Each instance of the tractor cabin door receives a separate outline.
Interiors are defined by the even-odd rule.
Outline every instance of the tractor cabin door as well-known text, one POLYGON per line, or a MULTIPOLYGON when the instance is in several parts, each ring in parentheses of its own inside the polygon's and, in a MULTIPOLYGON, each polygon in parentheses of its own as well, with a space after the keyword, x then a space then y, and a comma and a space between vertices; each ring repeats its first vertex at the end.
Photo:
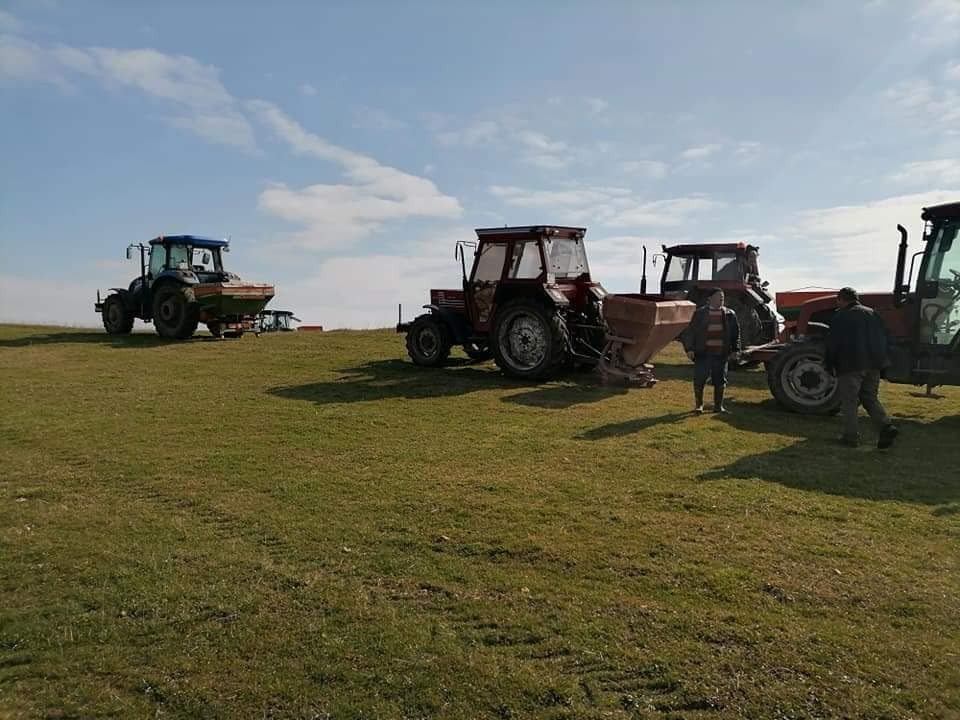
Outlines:
POLYGON ((960 221, 949 221, 942 224, 928 243, 929 250, 922 265, 919 286, 919 342, 924 345, 954 346, 955 350, 960 344, 960 236, 960 221))
POLYGON ((467 306, 476 332, 489 330, 494 308, 494 300, 497 286, 503 276, 509 242, 484 242, 479 246, 468 288, 467 306))

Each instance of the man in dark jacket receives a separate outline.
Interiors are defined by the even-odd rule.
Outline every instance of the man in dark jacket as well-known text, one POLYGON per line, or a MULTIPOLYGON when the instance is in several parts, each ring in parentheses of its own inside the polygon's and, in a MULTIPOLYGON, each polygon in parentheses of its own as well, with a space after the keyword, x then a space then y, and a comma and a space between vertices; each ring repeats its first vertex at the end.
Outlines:
POLYGON ((684 343, 689 358, 695 362, 694 376, 695 413, 703 413, 703 393, 707 378, 711 376, 714 389, 713 413, 727 413, 724 403, 724 394, 727 381, 727 368, 729 356, 741 352, 740 331, 736 313, 724 306, 724 294, 722 289, 715 289, 710 294, 707 304, 697 309, 688 328, 684 343))
POLYGON ((882 320, 872 309, 860 304, 856 291, 846 286, 837 293, 838 308, 831 321, 827 339, 825 363, 827 370, 836 373, 843 418, 843 433, 839 442, 852 447, 859 445, 858 408, 860 404, 866 409, 878 431, 878 448, 885 449, 892 445, 898 433, 878 398, 879 384, 883 370, 890 365, 887 355, 887 334, 882 320))

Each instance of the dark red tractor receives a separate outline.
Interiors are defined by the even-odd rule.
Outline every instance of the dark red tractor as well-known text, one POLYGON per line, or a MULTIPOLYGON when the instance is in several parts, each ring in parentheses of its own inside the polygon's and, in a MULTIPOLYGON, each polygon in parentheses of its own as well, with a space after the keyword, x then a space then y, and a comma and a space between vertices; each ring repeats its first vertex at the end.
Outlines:
POLYGON ((477 242, 457 242, 455 256, 461 263, 463 289, 433 289, 427 311, 409 323, 399 321, 396 332, 406 333, 406 347, 413 362, 422 366, 443 366, 454 346, 461 346, 470 357, 480 361, 492 357, 504 373, 513 377, 539 379, 548 377, 562 366, 596 366, 605 343, 605 328, 601 312, 605 290, 591 278, 584 245, 585 228, 554 226, 528 226, 476 229, 477 242), (465 259, 465 248, 473 249, 473 265, 468 274, 465 259))
MULTIPOLYGON (((901 225, 896 226, 901 234, 893 292, 862 294, 861 301, 875 310, 885 321, 890 340, 889 353, 891 364, 884 375, 889 382, 926 386, 928 392, 935 386, 960 385, 960 202, 924 208, 921 216, 925 223, 922 248, 912 255, 908 270, 906 262, 908 251, 907 232, 901 225), (915 280, 913 271, 920 261, 915 280)), ((821 414, 837 412, 839 405, 836 378, 824 368, 824 341, 836 308, 836 291, 793 293, 797 309, 789 340, 756 349, 752 354, 755 360, 765 362, 771 391, 781 405, 795 412, 821 414)))
POLYGON ((783 317, 779 314, 773 297, 768 290, 768 283, 760 278, 757 247, 742 243, 687 244, 668 247, 663 245, 663 253, 654 256, 654 264, 660 256, 666 260, 661 277, 661 294, 668 299, 684 299, 699 305, 705 304, 710 289, 719 287, 725 291, 726 305, 737 313, 744 347, 764 344, 780 339, 783 328, 783 317))

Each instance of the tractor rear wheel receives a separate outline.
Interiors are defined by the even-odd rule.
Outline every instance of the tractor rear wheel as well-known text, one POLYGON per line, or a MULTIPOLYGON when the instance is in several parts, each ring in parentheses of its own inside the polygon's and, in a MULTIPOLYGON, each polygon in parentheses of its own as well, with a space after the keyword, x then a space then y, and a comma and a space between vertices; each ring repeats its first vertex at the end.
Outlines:
POLYGON ((131 332, 134 322, 134 316, 132 311, 123 300, 121 296, 115 293, 107 297, 103 304, 102 315, 102 319, 105 330, 109 334, 127 334, 131 332))
POLYGON ((199 321, 199 310, 192 289, 186 286, 177 285, 168 283, 155 290, 153 300, 153 320, 158 333, 162 337, 173 339, 186 339, 191 337, 197 328, 199 321))
POLYGON ((452 344, 446 327, 440 319, 431 314, 425 314, 416 318, 411 325, 406 336, 406 345, 409 355, 415 364, 426 367, 439 367, 445 363, 449 355, 452 344))
POLYGON ((824 348, 816 343, 802 343, 785 348, 770 362, 768 372, 768 383, 778 404, 793 412, 820 415, 834 414, 839 410, 840 400, 838 392, 836 377, 827 371, 824 364, 824 348))
POLYGON ((497 312, 491 338, 496 363, 505 374, 513 377, 538 380, 546 378, 564 363, 569 345, 566 324, 557 310, 533 299, 519 298, 508 302, 497 312))

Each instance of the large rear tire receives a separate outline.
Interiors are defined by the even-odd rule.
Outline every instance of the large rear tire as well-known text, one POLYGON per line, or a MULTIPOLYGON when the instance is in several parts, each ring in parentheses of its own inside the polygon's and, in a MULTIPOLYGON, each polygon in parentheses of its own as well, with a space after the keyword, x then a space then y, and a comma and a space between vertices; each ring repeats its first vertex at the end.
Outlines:
POLYGON ((827 371, 824 365, 824 351, 822 345, 815 343, 803 343, 786 347, 771 361, 768 371, 768 383, 778 404, 791 411, 804 414, 825 415, 834 414, 839 410, 840 402, 835 376, 827 371))
POLYGON ((406 336, 406 345, 409 356, 416 365, 427 367, 440 367, 446 362, 452 346, 446 326, 440 319, 431 314, 425 314, 416 318, 411 325, 406 336))
POLYGON ((491 340, 496 363, 507 376, 538 380, 546 378, 556 371, 564 362, 569 344, 566 326, 560 314, 553 308, 533 299, 521 298, 508 302, 496 313, 491 340))
POLYGON ((115 293, 107 297, 103 304, 102 315, 102 319, 104 327, 107 333, 112 335, 129 334, 132 330, 134 322, 134 316, 132 311, 123 300, 119 294, 115 293))
POLYGON ((153 294, 153 320, 159 336, 171 339, 188 339, 193 335, 199 323, 199 308, 195 300, 193 291, 190 287, 168 283, 155 290, 153 294))

